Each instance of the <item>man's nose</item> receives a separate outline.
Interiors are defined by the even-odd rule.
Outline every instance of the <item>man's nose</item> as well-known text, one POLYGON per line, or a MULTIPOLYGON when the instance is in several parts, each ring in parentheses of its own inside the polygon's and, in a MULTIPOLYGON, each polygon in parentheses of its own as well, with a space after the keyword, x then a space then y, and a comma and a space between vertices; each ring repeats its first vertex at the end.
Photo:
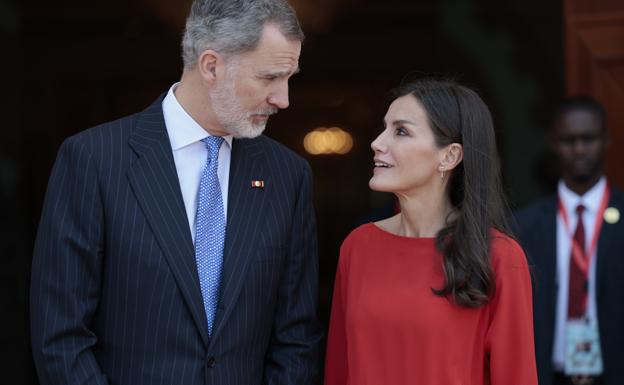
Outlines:
POLYGON ((280 109, 286 109, 289 105, 288 84, 281 85, 279 88, 269 95, 268 99, 268 103, 280 109))
POLYGON ((583 153, 587 150, 588 146, 588 142, 582 138, 576 138, 573 143, 573 147, 574 153, 578 154, 582 154, 583 153))

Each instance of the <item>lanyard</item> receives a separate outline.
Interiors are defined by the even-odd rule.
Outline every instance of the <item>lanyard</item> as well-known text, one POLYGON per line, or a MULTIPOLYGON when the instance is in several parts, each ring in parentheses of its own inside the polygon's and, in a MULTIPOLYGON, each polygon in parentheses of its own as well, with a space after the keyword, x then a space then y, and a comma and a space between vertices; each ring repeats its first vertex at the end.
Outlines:
POLYGON ((577 265, 586 276, 589 276, 589 268, 592 256, 593 256, 596 250, 599 237, 603 221, 603 216, 609 201, 610 193, 608 184, 605 188, 594 225, 594 229, 592 239, 587 254, 585 254, 584 245, 579 245, 571 231, 570 228, 568 216, 564 206, 560 198, 558 200, 558 211, 564 223, 566 232, 570 237, 572 248, 572 257, 577 265))

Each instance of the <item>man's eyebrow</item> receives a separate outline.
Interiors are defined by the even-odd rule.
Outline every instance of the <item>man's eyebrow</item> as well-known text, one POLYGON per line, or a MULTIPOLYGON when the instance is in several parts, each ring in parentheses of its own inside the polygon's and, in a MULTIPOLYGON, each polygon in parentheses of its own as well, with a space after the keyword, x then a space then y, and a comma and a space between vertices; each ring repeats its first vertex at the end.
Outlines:
POLYGON ((292 75, 294 75, 300 72, 300 67, 298 67, 293 71, 275 71, 277 72, 269 71, 260 71, 260 76, 267 76, 282 77, 292 75))

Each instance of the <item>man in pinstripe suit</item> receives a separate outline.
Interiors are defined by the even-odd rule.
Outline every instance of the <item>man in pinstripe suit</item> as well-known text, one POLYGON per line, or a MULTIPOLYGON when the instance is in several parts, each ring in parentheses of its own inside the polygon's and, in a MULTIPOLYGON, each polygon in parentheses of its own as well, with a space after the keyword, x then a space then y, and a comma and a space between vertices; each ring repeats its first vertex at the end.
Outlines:
POLYGON ((292 7, 284 0, 195 0, 188 19, 183 44, 184 71, 180 82, 140 113, 92 128, 67 139, 62 145, 50 179, 34 252, 31 291, 31 333, 36 367, 42 384, 241 384, 311 384, 316 382, 320 333, 315 314, 317 290, 316 232, 311 197, 311 171, 306 162, 288 149, 261 134, 270 115, 288 106, 288 80, 298 69, 298 60, 303 36, 292 7), (224 240, 217 278, 218 302, 210 318, 202 297, 205 280, 194 245, 199 238, 213 243, 206 233, 197 230, 196 221, 202 214, 198 190, 204 182, 202 171, 210 151, 203 143, 219 136, 213 183, 221 191, 222 205, 224 240))

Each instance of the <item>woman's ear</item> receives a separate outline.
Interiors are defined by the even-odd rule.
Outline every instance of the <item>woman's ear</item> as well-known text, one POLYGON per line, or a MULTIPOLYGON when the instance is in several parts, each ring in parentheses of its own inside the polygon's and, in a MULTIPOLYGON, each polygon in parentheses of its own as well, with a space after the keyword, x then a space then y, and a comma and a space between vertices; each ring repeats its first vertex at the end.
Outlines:
POLYGON ((451 143, 441 150, 441 156, 439 170, 441 172, 445 172, 453 170, 463 159, 463 146, 458 143, 451 143))

